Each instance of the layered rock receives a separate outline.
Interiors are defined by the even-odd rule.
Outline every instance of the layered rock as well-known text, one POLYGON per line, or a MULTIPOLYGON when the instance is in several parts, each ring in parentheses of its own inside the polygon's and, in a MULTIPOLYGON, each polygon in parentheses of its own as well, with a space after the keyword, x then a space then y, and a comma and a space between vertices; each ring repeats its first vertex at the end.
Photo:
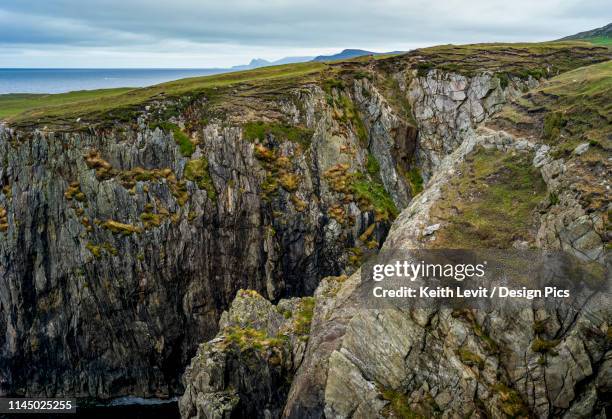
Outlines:
POLYGON ((3 393, 34 395, 72 395, 105 398, 121 395, 168 396, 181 388, 178 378, 199 343, 215 335, 219 316, 239 288, 255 289, 270 299, 312 293, 321 277, 352 271, 364 253, 379 247, 398 208, 408 202, 407 181, 396 174, 396 163, 389 142, 414 141, 391 130, 407 124, 380 100, 365 103, 372 116, 372 140, 384 145, 369 151, 367 134, 349 89, 335 88, 326 92, 313 84, 271 100, 252 98, 260 107, 246 116, 235 103, 223 121, 214 115, 204 123, 200 122, 210 105, 205 101, 195 102, 168 122, 157 122, 171 105, 161 101, 148 107, 135 124, 81 131, 61 132, 0 128, 0 152, 5 158, 0 172, 3 188, 0 203, 2 210, 0 321, 6 331, 0 340, 0 382, 3 393), (387 186, 381 182, 381 171, 395 180, 387 186))
POLYGON ((411 103, 419 128, 418 148, 416 157, 424 178, 429 179, 436 170, 444 158, 458 147, 470 130, 501 109, 504 104, 520 95, 524 91, 537 86, 538 81, 530 76, 526 81, 515 77, 505 78, 503 87, 501 78, 491 73, 480 74, 471 78, 458 74, 442 72, 434 70, 429 72, 426 76, 414 78, 408 89, 411 103))
POLYGON ((253 291, 239 291, 229 310, 223 313, 220 322, 220 331, 214 339, 200 346, 185 373, 185 392, 179 403, 182 417, 186 418, 279 417, 284 405, 293 375, 301 363, 309 333, 314 301, 311 296, 300 299, 282 300, 275 306, 253 291))
MULTIPOLYGON (((450 417, 504 417, 511 416, 564 417, 604 417, 609 406, 611 345, 609 337, 612 318, 609 293, 578 296, 578 307, 563 303, 547 307, 526 303, 519 309, 508 311, 501 307, 490 310, 412 309, 366 309, 351 297, 362 281, 359 271, 340 284, 332 279, 323 282, 315 294, 317 303, 306 356, 291 388, 284 414, 288 417, 428 417, 440 415, 450 417)), ((576 194, 576 186, 600 170, 599 164, 608 165, 605 159, 589 166, 575 158, 576 151, 567 159, 553 157, 550 146, 542 143, 538 137, 523 138, 495 129, 481 128, 476 131, 468 129, 460 146, 442 161, 424 192, 417 196, 394 223, 382 249, 420 249, 470 244, 476 248, 487 245, 487 222, 492 212, 505 210, 498 201, 487 201, 485 188, 499 188, 499 182, 511 182, 518 175, 532 177, 524 192, 542 201, 531 208, 533 218, 512 219, 521 213, 500 213, 507 225, 530 226, 518 228, 505 237, 501 223, 498 234, 507 241, 502 245, 520 247, 540 246, 551 249, 562 249, 583 259, 610 267, 601 243, 606 237, 600 221, 606 217, 604 204, 598 203, 599 195, 576 194), (480 229, 470 230, 469 205, 480 205, 480 229), (489 168, 486 161, 500 159, 512 164, 489 168), (453 231, 455 219, 463 223, 460 231, 453 231), (452 195, 454 190, 465 191, 466 195, 452 195), (545 184, 545 191, 540 189, 538 182, 545 184)))
MULTIPOLYGON (((276 316, 272 323, 250 325, 226 318, 220 328, 235 330, 200 348, 189 372, 187 401, 182 403, 184 415, 280 414, 288 390, 286 413, 307 416, 350 411, 354 400, 368 399, 359 409, 365 416, 389 405, 377 396, 383 391, 350 366, 357 360, 336 352, 338 373, 349 369, 353 399, 327 403, 341 388, 326 387, 328 355, 316 355, 320 347, 331 354, 344 338, 348 321, 356 315, 353 307, 342 307, 343 296, 355 279, 343 280, 359 266, 365 254, 378 250, 394 218, 422 187, 421 170, 434 181, 433 170, 457 147, 473 125, 497 110, 501 102, 534 81, 532 75, 511 75, 505 84, 500 75, 518 68, 485 58, 477 51, 465 59, 479 68, 422 70, 418 52, 402 57, 325 66, 317 73, 296 73, 204 88, 174 96, 162 90, 142 103, 136 101, 140 92, 128 94, 128 108, 116 107, 67 121, 62 115, 45 119, 43 110, 0 130, 0 276, 0 390, 0 394, 95 397, 104 398, 126 395, 167 397, 183 390, 178 378, 200 344, 219 332, 218 319, 239 289, 253 289, 270 300, 313 293, 322 277, 335 275, 318 289, 312 344, 290 392, 281 379, 293 375, 300 358, 295 345, 267 338, 284 333, 276 316), (223 369, 231 378, 214 375, 213 366, 223 369), (257 351, 242 351, 243 343, 255 344, 257 351), (249 389, 257 389, 257 398, 249 398, 249 389)), ((559 51, 530 55, 529 65, 564 68, 604 59, 608 51, 577 46, 559 47, 559 51)), ((387 390, 400 391, 401 373, 388 374, 387 390)), ((570 242, 579 249, 593 249, 576 231, 570 242)), ((384 321, 406 323, 402 316, 393 315, 384 321)), ((407 345, 406 337, 398 336, 394 348, 407 345)))

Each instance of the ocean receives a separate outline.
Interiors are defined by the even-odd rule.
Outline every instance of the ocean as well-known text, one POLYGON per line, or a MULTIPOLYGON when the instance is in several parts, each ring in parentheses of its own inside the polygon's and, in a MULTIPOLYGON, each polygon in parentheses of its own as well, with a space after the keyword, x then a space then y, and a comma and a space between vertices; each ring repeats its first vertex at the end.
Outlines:
MULTIPOLYGON (((64 414, 56 413, 47 415, 39 414, 34 414, 34 417, 42 418, 65 419, 106 419, 110 418, 117 419, 180 419, 180 414, 177 400, 165 401, 157 399, 144 399, 137 397, 126 397, 117 399, 108 405, 94 405, 88 404, 84 406, 79 402, 75 413, 64 414)), ((29 416, 23 413, 17 414, 0 414, 0 419, 22 419, 29 416)))
POLYGON ((17 93, 60 93, 72 91, 122 87, 142 87, 183 78, 216 74, 231 71, 227 69, 14 69, 0 68, 0 94, 17 93))

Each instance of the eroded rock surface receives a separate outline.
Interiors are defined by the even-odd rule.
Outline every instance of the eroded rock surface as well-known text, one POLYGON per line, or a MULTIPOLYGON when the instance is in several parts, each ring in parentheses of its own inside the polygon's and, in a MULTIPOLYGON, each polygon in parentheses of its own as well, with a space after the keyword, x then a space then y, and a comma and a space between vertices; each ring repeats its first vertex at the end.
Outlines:
POLYGON ((504 104, 520 95, 522 92, 538 85, 538 81, 533 78, 522 80, 515 78, 510 79, 507 86, 502 87, 500 79, 492 74, 484 74, 469 78, 463 75, 436 71, 431 71, 424 77, 416 77, 409 87, 409 95, 419 128, 417 159, 425 179, 429 179, 445 157, 458 147, 470 130, 501 109, 504 104))
POLYGON ((283 408, 293 375, 301 363, 308 336, 314 301, 311 297, 282 300, 275 306, 253 291, 239 291, 229 310, 222 315, 220 322, 220 331, 214 339, 200 346, 184 376, 186 391, 179 402, 182 418, 279 417, 283 408))
MULTIPOLYGON (((561 328, 566 352, 578 355, 573 365, 568 358, 550 374, 551 392, 543 394, 539 375, 519 390, 514 377, 496 375, 505 361, 477 346, 491 326, 482 316, 460 320, 445 313, 416 314, 385 313, 375 317, 345 304, 364 256, 379 249, 400 209, 410 206, 398 217, 389 247, 441 240, 450 222, 430 218, 426 195, 434 202, 443 194, 437 175, 454 166, 475 142, 472 128, 498 110, 502 103, 535 83, 531 74, 548 75, 607 58, 607 48, 564 45, 549 53, 509 52, 529 58, 527 73, 517 66, 468 49, 464 68, 444 68, 439 51, 425 56, 419 50, 402 57, 324 65, 316 73, 290 74, 204 88, 175 95, 162 91, 145 102, 67 120, 61 116, 45 117, 43 110, 0 130, 0 395, 78 396, 105 399, 124 395, 166 397, 183 392, 180 376, 196 352, 185 382, 187 392, 181 403, 183 414, 219 417, 238 415, 317 417, 325 415, 372 417, 396 404, 427 404, 423 409, 458 408, 450 395, 458 394, 474 405, 475 383, 488 409, 501 409, 499 399, 517 409, 516 395, 537 394, 526 406, 553 412, 595 412, 600 406, 600 392, 609 387, 598 332, 592 346, 583 343, 589 363, 580 349, 583 329, 561 328), (292 322, 273 313, 281 306, 293 313, 292 299, 278 304, 276 309, 258 297, 248 304, 240 299, 218 323, 239 289, 250 289, 273 301, 315 293, 317 301, 307 350, 294 332, 283 332, 292 322), (499 383, 510 385, 496 390, 461 377, 470 372, 446 352, 465 342, 499 383), (580 403, 561 405, 573 393, 580 403), (559 379, 561 370, 574 381, 559 379), (482 332, 469 333, 476 323, 482 332), (286 382, 299 369, 293 383, 286 382)), ((588 258, 601 258, 601 227, 604 219, 580 208, 559 189, 559 211, 573 210, 559 229, 559 217, 550 215, 536 239, 544 246, 570 247, 588 258)), ((528 144, 523 152, 533 153, 555 180, 567 164, 528 144)), ((528 230, 521 233, 520 243, 536 243, 528 230)), ((524 326, 519 341, 532 339, 524 326)), ((592 146, 580 156, 589 156, 596 147, 592 146)))
MULTIPOLYGON (((295 378, 284 413, 288 417, 366 418, 391 416, 498 417, 534 415, 540 417, 605 417, 609 402, 611 346, 609 336, 612 317, 609 294, 585 295, 579 308, 560 303, 552 309, 529 304, 510 312, 503 309, 453 311, 449 309, 431 310, 417 308, 407 311, 396 309, 365 309, 349 298, 361 280, 358 271, 347 280, 339 283, 331 279, 322 282, 316 294, 317 302, 308 349, 301 368, 295 378)), ((547 158, 549 147, 499 131, 482 128, 475 132, 470 131, 460 146, 442 161, 424 192, 416 197, 394 223, 382 249, 416 249, 434 247, 453 223, 440 212, 449 187, 456 187, 455 181, 464 176, 469 183, 470 165, 477 161, 471 156, 478 152, 501 153, 519 157, 541 173, 549 192, 568 180, 561 174, 553 177, 546 175, 566 163, 547 158), (432 232, 427 229, 438 224, 439 228, 432 232)), ((579 257, 609 264, 601 249, 602 231, 591 220, 600 218, 602 213, 592 212, 590 217, 584 215, 584 209, 569 205, 563 200, 555 200, 534 223, 541 227, 521 238, 531 245, 541 244, 542 231, 548 231, 556 240, 551 248, 562 248, 579 257), (589 253, 576 246, 577 237, 593 236, 595 251, 589 253), (552 218, 580 231, 568 239, 567 227, 551 232, 548 223, 552 218)))

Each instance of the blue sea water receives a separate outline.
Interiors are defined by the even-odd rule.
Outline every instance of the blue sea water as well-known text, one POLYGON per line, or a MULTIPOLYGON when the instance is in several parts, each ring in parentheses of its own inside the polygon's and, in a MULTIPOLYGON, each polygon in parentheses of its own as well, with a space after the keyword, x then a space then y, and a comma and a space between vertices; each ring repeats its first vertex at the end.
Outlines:
POLYGON ((217 74, 230 71, 226 69, 16 69, 0 68, 0 94, 15 93, 58 93, 81 90, 89 90, 105 88, 126 87, 142 87, 156 84, 167 81, 190 77, 217 74))

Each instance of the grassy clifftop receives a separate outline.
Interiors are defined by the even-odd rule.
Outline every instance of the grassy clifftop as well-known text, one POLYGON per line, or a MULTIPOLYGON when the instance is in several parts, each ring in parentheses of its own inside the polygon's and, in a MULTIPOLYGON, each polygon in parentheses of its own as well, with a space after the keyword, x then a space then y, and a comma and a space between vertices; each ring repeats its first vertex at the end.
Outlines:
POLYGON ((486 70, 498 73, 522 77, 532 76, 538 78, 554 76, 572 69, 610 58, 610 51, 605 48, 581 41, 565 41, 561 42, 525 43, 504 44, 500 43, 460 45, 444 45, 416 50, 410 54, 418 58, 417 68, 422 71, 432 68, 472 75, 486 70))
POLYGON ((538 136, 561 152, 568 150, 582 141, 597 143, 602 147, 610 150, 610 127, 612 123, 612 104, 609 99, 612 95, 612 61, 605 62, 579 68, 556 77, 503 109, 499 116, 493 123, 505 129, 518 130, 527 135, 538 136))
POLYGON ((41 125, 69 123, 80 117, 93 121, 108 118, 123 120, 128 119, 138 110, 148 103, 155 101, 177 98, 187 95, 207 94, 212 89, 217 89, 233 85, 245 84, 254 85, 281 79, 305 78, 310 74, 320 71, 327 65, 320 63, 299 63, 210 76, 187 78, 144 88, 130 89, 107 89, 48 95, 0 95, 0 117, 11 123, 21 124, 36 123, 41 125))
POLYGON ((80 117, 82 124, 110 123, 132 121, 148 104, 170 100, 183 100, 188 102, 201 97, 214 97, 222 101, 231 97, 230 102, 237 96, 236 92, 243 97, 267 96, 309 83, 315 83, 322 86, 337 77, 363 77, 366 71, 387 71, 391 69, 412 68, 421 76, 434 68, 470 75, 485 71, 521 76, 548 77, 582 66, 610 59, 610 49, 579 41, 526 44, 502 44, 446 45, 416 50, 405 55, 372 58, 366 57, 342 62, 326 63, 312 62, 277 66, 211 76, 188 78, 139 89, 111 89, 48 95, 0 95, 0 118, 13 125, 24 126, 74 127, 75 121, 80 117))
MULTIPOLYGON (((605 220, 609 220, 611 213, 606 213, 609 200, 607 177, 611 170, 612 140, 612 105, 609 99, 612 95, 612 60, 570 71, 554 78, 521 97, 517 102, 509 104, 492 120, 487 123, 490 127, 513 132, 519 137, 527 137, 533 141, 549 145, 553 158, 563 158, 567 163, 564 176, 571 181, 572 192, 587 211, 602 213, 605 220), (587 150, 579 153, 574 152, 579 145, 588 146, 587 150)), ((445 199, 435 208, 434 215, 436 222, 444 223, 433 246, 442 248, 456 246, 467 248, 509 248, 515 240, 533 242, 537 228, 537 210, 545 211, 560 200, 556 194, 547 194, 545 185, 538 170, 533 167, 531 154, 511 153, 480 149, 466 159, 460 170, 461 175, 452 180, 444 191, 445 199)))

